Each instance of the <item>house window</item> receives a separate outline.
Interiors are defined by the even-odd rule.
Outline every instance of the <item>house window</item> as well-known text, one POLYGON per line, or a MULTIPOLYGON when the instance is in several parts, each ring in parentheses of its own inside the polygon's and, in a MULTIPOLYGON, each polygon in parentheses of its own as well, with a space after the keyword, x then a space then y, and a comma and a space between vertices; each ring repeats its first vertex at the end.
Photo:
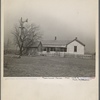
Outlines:
POLYGON ((60 52, 63 52, 63 48, 60 48, 60 52))
POLYGON ((57 46, 56 51, 60 51, 60 48, 58 47, 57 46))
POLYGON ((54 46, 54 51, 56 51, 56 48, 54 46))
POLYGON ((55 48, 51 47, 51 51, 54 51, 54 49, 55 48))
POLYGON ((64 48, 64 52, 67 52, 67 48, 64 48))
POLYGON ((43 50, 46 51, 46 48, 44 46, 43 50))
POLYGON ((50 52, 50 48, 47 48, 47 52, 50 52))
POLYGON ((77 52, 77 46, 74 46, 74 52, 77 52))
POLYGON ((60 52, 66 52, 66 48, 60 48, 60 52))

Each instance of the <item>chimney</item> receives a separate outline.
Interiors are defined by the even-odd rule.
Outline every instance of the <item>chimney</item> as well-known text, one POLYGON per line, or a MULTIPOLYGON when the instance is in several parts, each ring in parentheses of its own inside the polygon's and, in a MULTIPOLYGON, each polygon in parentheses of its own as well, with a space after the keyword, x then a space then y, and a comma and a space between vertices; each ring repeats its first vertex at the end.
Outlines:
POLYGON ((77 39, 77 38, 78 37, 74 38, 77 39))
POLYGON ((55 40, 57 40, 57 37, 55 35, 55 40))

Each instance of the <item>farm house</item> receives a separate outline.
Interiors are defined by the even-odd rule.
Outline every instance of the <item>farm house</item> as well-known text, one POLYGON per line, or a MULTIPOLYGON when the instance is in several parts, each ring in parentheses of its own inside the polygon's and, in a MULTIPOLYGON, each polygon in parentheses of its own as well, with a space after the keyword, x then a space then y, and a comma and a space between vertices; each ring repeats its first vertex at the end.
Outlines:
POLYGON ((33 55, 46 54, 53 54, 57 53, 64 54, 75 54, 84 55, 85 51, 85 44, 84 44, 76 38, 72 40, 62 40, 64 41, 60 40, 58 40, 57 41, 56 36, 54 40, 44 40, 40 42, 40 41, 35 42, 33 43, 29 46, 25 47, 25 54, 29 55, 33 55))
POLYGON ((80 41, 77 39, 77 37, 73 40, 69 41, 71 40, 68 41, 64 40, 66 41, 58 40, 57 41, 56 36, 54 40, 46 40, 42 41, 43 49, 42 53, 44 54, 51 53, 52 54, 56 52, 64 53, 69 54, 77 54, 84 55, 85 49, 85 44, 84 44, 80 41))

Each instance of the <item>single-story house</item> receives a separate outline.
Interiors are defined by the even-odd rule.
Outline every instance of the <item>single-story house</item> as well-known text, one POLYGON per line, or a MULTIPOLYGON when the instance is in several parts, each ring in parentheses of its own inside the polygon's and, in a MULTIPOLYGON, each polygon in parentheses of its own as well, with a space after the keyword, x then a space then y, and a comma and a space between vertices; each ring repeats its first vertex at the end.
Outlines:
POLYGON ((59 40, 56 39, 56 36, 54 40, 43 40, 42 43, 43 49, 42 53, 46 54, 47 53, 63 52, 67 54, 77 54, 84 55, 85 49, 85 44, 84 44, 80 41, 77 39, 77 37, 74 39, 70 41, 66 41, 65 39, 65 41, 59 40))
POLYGON ((85 44, 84 44, 76 38, 70 41, 71 40, 62 40, 64 41, 60 40, 58 40, 57 41, 56 36, 54 40, 45 40, 33 42, 29 45, 25 47, 25 54, 28 55, 32 55, 43 54, 47 54, 60 53, 73 54, 77 54, 84 55, 85 49, 85 44))

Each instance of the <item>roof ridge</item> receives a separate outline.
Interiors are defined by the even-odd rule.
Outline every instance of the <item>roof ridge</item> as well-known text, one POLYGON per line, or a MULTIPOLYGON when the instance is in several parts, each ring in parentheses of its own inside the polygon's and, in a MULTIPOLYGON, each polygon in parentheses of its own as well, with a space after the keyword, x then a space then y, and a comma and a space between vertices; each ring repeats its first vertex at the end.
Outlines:
POLYGON ((75 39, 72 40, 42 40, 41 42, 45 45, 49 44, 48 45, 53 45, 53 44, 60 45, 62 44, 62 45, 65 45, 65 44, 67 45, 70 44, 71 42, 76 41, 78 42, 84 46, 86 45, 83 43, 80 40, 77 39, 77 37, 75 39), (45 43, 43 43, 44 41, 45 43), (49 42, 47 43, 47 42, 49 42), (45 41, 46 41, 46 42, 45 41))

